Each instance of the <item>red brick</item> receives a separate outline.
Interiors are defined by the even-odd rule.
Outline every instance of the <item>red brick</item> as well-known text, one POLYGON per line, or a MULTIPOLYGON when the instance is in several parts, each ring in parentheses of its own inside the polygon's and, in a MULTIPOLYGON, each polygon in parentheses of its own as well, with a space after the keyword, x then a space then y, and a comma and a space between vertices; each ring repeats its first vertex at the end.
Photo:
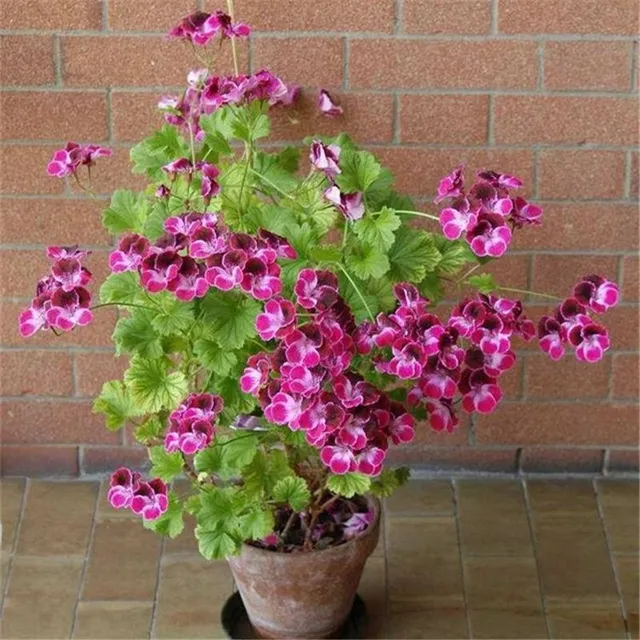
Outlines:
POLYGON ((0 112, 7 114, 20 114, 19 117, 3 118, 0 122, 0 137, 7 139, 38 140, 38 139, 53 140, 58 139, 65 143, 68 139, 79 140, 88 140, 96 143, 105 141, 108 137, 105 95, 100 93, 60 92, 11 92, 0 94, 0 112))
POLYGON ((527 372, 525 384, 525 398, 566 399, 603 399, 608 396, 611 367, 611 357, 606 357, 598 363, 586 363, 578 361, 571 353, 557 363, 551 360, 543 353, 539 355, 527 357, 527 372))
MULTIPOLYGON (((110 86, 182 86, 189 70, 197 64, 192 53, 184 43, 168 41, 156 36, 136 36, 111 35, 107 36, 67 36, 62 38, 63 70, 64 85, 101 87, 110 86)), ((215 70, 221 74, 231 73, 232 69, 230 48, 224 48, 215 70)), ((246 70, 246 43, 239 45, 241 68, 241 72, 246 70)))
MULTIPOLYGON (((294 5, 288 0, 271 0, 267 3, 262 0, 243 0, 236 5, 236 18, 247 23, 256 31, 330 31, 351 32, 355 31, 389 33, 393 32, 394 16, 394 0, 380 0, 364 3, 360 0, 329 0, 319 3, 314 0, 296 0, 294 5)), ((211 11, 219 7, 220 2, 209 2, 205 5, 211 11)))
POLYGON ((103 165, 95 169, 93 174, 93 187, 95 192, 101 194, 110 195, 114 190, 119 189, 143 190, 147 186, 148 182, 144 175, 132 174, 132 165, 130 159, 130 148, 115 148, 111 157, 106 159, 103 165))
POLYGON ((10 396, 29 395, 56 396, 68 396, 72 394, 73 387, 71 357, 65 353, 50 351, 2 351, 0 355, 0 385, 2 395, 10 396))
POLYGON ((18 332, 18 316, 21 310, 26 306, 26 302, 0 302, 0 342, 6 346, 14 346, 27 347, 36 349, 40 347, 52 347, 62 348, 72 346, 112 346, 111 337, 116 318, 115 311, 109 308, 104 308, 96 311, 94 321, 86 327, 77 328, 60 336, 56 336, 50 331, 41 331, 27 339, 21 337, 18 332))
MULTIPOLYGON (((564 298, 572 293, 575 285, 583 276, 596 273, 615 281, 618 261, 618 256, 541 254, 533 257, 533 273, 532 290, 564 298)), ((595 244, 593 248, 599 248, 595 244)))
POLYGON ((639 346, 640 326, 640 315, 637 307, 620 307, 620 306, 608 311, 602 318, 602 323, 608 328, 611 341, 611 348, 614 350, 638 350, 639 346))
POLYGON ((2 442, 8 444, 75 444, 90 443, 119 444, 121 434, 108 431, 104 425, 103 417, 92 413, 92 402, 30 401, 24 401, 3 401, 0 407, 0 414, 2 418, 2 442))
POLYGON ((64 181, 48 176, 46 172, 46 167, 56 149, 54 145, 40 146, 14 145, 5 144, 0 147, 0 165, 3 169, 0 173, 0 194, 28 194, 32 195, 49 194, 61 194, 64 189, 64 181))
POLYGON ((405 142, 415 142, 462 145, 469 146, 487 143, 487 136, 489 101, 488 96, 478 95, 424 95, 401 95, 400 108, 400 141, 405 142))
POLYGON ((516 233, 512 245, 512 249, 551 249, 592 251, 596 249, 604 251, 613 251, 636 250, 638 246, 638 221, 637 210, 635 205, 598 203, 564 203, 562 204, 544 204, 544 215, 542 227, 529 229, 516 233))
POLYGON ((482 41, 463 41, 375 40, 353 39, 350 46, 350 86, 357 88, 425 88, 502 89, 535 88, 537 78, 536 43, 532 41, 513 42, 492 40, 482 41))
POLYGON ((342 67, 343 63, 342 40, 338 38, 316 37, 307 36, 302 38, 264 38, 256 39, 253 43, 254 52, 252 65, 254 70, 265 68, 282 77, 287 83, 298 83, 314 87, 318 86, 333 87, 341 86, 343 75, 342 67))
POLYGON ((29 29, 50 30, 97 29, 101 28, 101 13, 102 9, 100 0, 55 0, 55 2, 48 2, 41 0, 2 0, 0 14, 0 29, 29 29))
POLYGON ((113 91, 111 98, 111 107, 114 139, 118 141, 135 142, 151 134, 164 123, 161 113, 157 110, 158 96, 157 92, 135 92, 113 91))
POLYGON ((476 423, 476 441, 481 444, 547 445, 551 444, 584 445, 632 445, 637 443, 638 407, 629 405, 596 404, 583 402, 574 404, 540 403, 509 403, 505 402, 491 415, 478 417, 476 423))
POLYGON ((460 445, 467 445, 469 442, 469 434, 471 427, 470 415, 460 411, 459 417, 460 419, 460 424, 456 430, 452 433, 434 431, 426 421, 418 423, 416 427, 416 434, 414 439, 411 444, 411 447, 416 448, 431 446, 441 446, 448 447, 460 445))
POLYGON ((46 477, 55 476, 77 476, 79 472, 78 461, 78 447, 67 446, 9 445, 2 445, 0 452, 1 460, 0 465, 1 475, 6 476, 46 477))
POLYGON ((168 2, 164 0, 108 0, 107 5, 107 22, 109 30, 136 31, 153 31, 168 32, 170 28, 179 22, 181 18, 194 10, 194 0, 172 0, 168 2))
MULTIPOLYGON (((636 200, 640 197, 639 190, 639 179, 640 175, 639 164, 638 160, 640 156, 639 152, 633 152, 629 155, 631 156, 630 177, 631 180, 630 185, 630 197, 636 200)), ((640 76, 640 72, 638 75, 640 76)))
POLYGON ((8 199, 2 199, 2 207, 0 211, 0 234, 5 244, 18 244, 69 245, 73 244, 88 245, 111 245, 111 239, 101 223, 101 211, 108 206, 108 201, 98 202, 93 200, 39 199, 8 199))
POLYGON ((521 455, 521 469, 525 472, 568 473, 602 473, 604 451, 597 449, 563 449, 539 448, 524 448, 521 455))
POLYGON ((404 31, 411 34, 485 34, 489 32, 491 20, 490 11, 491 0, 466 0, 462 3, 458 0, 405 0, 402 7, 402 22, 404 31))
POLYGON ((86 474, 109 473, 122 466, 135 470, 143 471, 149 468, 149 462, 147 450, 143 448, 115 447, 95 447, 85 446, 82 458, 82 472, 86 474))
POLYGON ((640 396, 640 357, 636 354, 615 354, 613 357, 613 373, 612 396, 617 399, 638 399, 640 396))
POLYGON ((637 3, 633 0, 609 0, 605 3, 598 0, 536 0, 535 4, 522 0, 498 0, 498 30, 507 33, 535 33, 566 34, 571 33, 582 34, 635 35, 638 29, 637 3))
POLYGON ((387 147, 374 150, 384 164, 390 168, 396 177, 396 188, 402 192, 424 196, 431 200, 435 195, 438 181, 454 167, 462 162, 466 164, 470 171, 484 168, 513 173, 523 179, 528 186, 532 184, 533 161, 531 152, 527 150, 459 149, 417 149, 387 147))
POLYGON ((322 115, 316 107, 316 91, 305 90, 293 108, 272 110, 271 118, 272 122, 271 139, 299 142, 305 137, 314 135, 331 136, 347 130, 352 139, 358 143, 378 143, 391 142, 392 138, 393 104, 392 95, 372 94, 363 95, 332 93, 332 97, 344 108, 344 115, 339 118, 328 118, 322 115))
POLYGON ((540 163, 539 176, 541 197, 547 198, 579 200, 584 199, 618 199, 623 196, 624 174, 624 153, 620 151, 582 150, 556 150, 543 150, 540 155, 540 163))
POLYGON ((546 89, 561 90, 584 89, 610 91, 627 91, 630 85, 632 44, 628 42, 611 41, 603 42, 573 42, 546 42, 544 48, 544 85, 546 89))
POLYGON ((124 372, 128 365, 128 360, 125 356, 117 357, 112 353, 84 353, 75 355, 75 361, 77 380, 77 384, 76 395, 83 396, 95 396, 100 393, 103 385, 106 381, 122 378, 124 372))
POLYGON ((637 450, 617 450, 613 449, 609 451, 609 457, 607 467, 607 471, 610 473, 623 472, 638 473, 640 469, 640 452, 637 450))
POLYGON ((388 455, 388 460, 395 464, 408 464, 432 471, 446 471, 501 472, 512 473, 516 471, 516 449, 497 449, 462 447, 450 448, 437 448, 433 447, 425 448, 408 446, 391 449, 388 455))
POLYGON ((588 144, 592 143, 616 145, 637 144, 638 134, 637 99, 598 97, 573 97, 557 96, 549 97, 527 96, 495 96, 495 136, 497 144, 588 144))
POLYGON ((40 34, 36 36, 0 36, 0 85, 40 85, 53 84, 55 80, 55 75, 53 59, 53 37, 40 34))
POLYGON ((637 302, 640 298, 640 259, 636 256, 625 256, 623 259, 623 269, 621 295, 624 302, 637 302))

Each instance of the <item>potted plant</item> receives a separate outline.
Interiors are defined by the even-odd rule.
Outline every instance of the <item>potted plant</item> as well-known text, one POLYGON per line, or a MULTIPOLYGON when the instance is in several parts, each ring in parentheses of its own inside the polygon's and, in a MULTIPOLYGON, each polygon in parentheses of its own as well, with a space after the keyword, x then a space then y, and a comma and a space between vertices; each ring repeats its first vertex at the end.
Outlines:
MULTIPOLYGON (((182 20, 169 36, 190 42, 203 68, 190 72, 185 93, 160 99, 165 125, 130 151, 134 172, 148 177, 149 187, 141 192, 116 190, 102 220, 107 230, 120 239, 108 262, 112 272, 100 288, 98 305, 87 288, 92 276, 81 263, 87 253, 75 247, 50 247, 51 273, 38 282, 35 298, 18 320, 23 337, 42 330, 58 333, 87 325, 101 307, 116 306, 122 312, 113 333, 116 354, 130 358, 124 379, 106 382, 94 405, 110 430, 133 426, 136 440, 148 448, 151 466, 148 477, 122 467, 112 475, 108 499, 115 508, 132 509, 149 529, 174 538, 182 532, 184 514, 193 514, 199 550, 206 559, 227 558, 254 628, 264 637, 328 637, 337 632, 349 613, 365 561, 377 544, 380 501, 408 479, 408 469, 384 466, 389 447, 411 442, 417 429, 455 430, 459 411, 491 413, 502 399, 498 378, 516 362, 511 339, 535 340, 555 360, 571 347, 580 361, 596 362, 610 345, 606 329, 593 318, 618 302, 617 285, 599 276, 585 276, 551 314, 535 323, 524 315, 522 303, 503 294, 528 292, 501 286, 479 268, 504 254, 514 234, 541 223, 542 209, 517 194, 523 183, 514 176, 482 169, 467 189, 460 166, 438 184, 436 202, 444 202, 440 215, 427 214, 393 189, 393 177, 370 152, 358 148, 346 135, 306 141, 308 160, 300 163, 300 150, 288 147, 268 152, 258 146, 269 133, 269 110, 295 103, 297 90, 265 70, 250 75, 215 76, 212 53, 229 41, 248 35, 250 29, 225 13, 197 13, 182 20), (438 311, 446 284, 451 296, 474 287, 478 293, 462 297, 449 314, 438 311), (171 484, 185 474, 191 489, 180 496, 171 484), (422 218, 430 226, 428 231, 413 224, 422 218)), ((77 187, 92 194, 91 170, 108 149, 71 143, 56 153, 47 169, 52 176, 74 179, 77 187)), ((342 113, 329 94, 320 91, 318 106, 329 118, 342 113)))

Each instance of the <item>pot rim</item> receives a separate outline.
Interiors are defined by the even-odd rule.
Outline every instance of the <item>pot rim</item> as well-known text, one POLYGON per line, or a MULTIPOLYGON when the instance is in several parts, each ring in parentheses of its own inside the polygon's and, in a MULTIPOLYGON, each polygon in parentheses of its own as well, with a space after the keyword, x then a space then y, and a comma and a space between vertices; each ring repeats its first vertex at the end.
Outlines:
MULTIPOLYGON (((375 514, 375 518, 365 531, 339 545, 330 546, 324 549, 314 549, 309 552, 294 552, 286 553, 279 551, 274 551, 265 549, 251 545, 245 542, 242 546, 242 553, 283 557, 289 558, 291 562, 296 562, 309 557, 311 555, 316 555, 334 553, 340 553, 344 547, 366 540, 375 534, 379 529, 382 511, 380 500, 374 496, 368 495, 363 496, 373 509, 375 514)), ((239 556, 230 556, 226 559, 230 561, 239 556)))

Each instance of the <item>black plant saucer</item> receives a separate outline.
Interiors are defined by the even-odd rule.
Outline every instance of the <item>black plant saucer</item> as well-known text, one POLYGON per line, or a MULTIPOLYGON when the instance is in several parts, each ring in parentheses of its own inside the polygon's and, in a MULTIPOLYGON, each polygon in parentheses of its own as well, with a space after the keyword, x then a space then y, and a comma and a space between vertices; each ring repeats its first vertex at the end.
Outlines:
MULTIPOLYGON (((226 602, 221 613, 221 623, 229 639, 250 640, 260 638, 253 629, 249 621, 247 613, 239 592, 235 592, 226 602)), ((366 607, 363 600, 356 594, 353 606, 346 622, 341 632, 336 638, 347 640, 358 640, 362 637, 359 633, 362 631, 366 614, 366 607)))

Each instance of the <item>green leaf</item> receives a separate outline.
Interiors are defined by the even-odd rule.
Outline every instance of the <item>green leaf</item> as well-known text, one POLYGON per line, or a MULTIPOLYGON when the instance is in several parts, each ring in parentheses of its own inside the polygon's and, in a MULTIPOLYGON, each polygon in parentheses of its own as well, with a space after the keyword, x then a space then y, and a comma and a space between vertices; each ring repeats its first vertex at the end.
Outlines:
POLYGON ((122 273, 113 273, 108 276, 100 287, 99 297, 102 304, 118 302, 139 303, 144 299, 138 273, 132 272, 124 272, 122 273))
POLYGON ((188 393, 188 382, 184 375, 180 372, 169 373, 167 360, 158 358, 150 360, 139 356, 134 356, 128 369, 125 373, 125 382, 133 402, 142 413, 154 413, 164 409, 173 410, 188 393))
POLYGON ((157 477, 166 482, 171 482, 177 476, 183 473, 183 460, 181 452, 167 453, 162 445, 149 448, 149 455, 152 465, 149 473, 151 477, 157 477))
POLYGON ((201 493, 201 506, 198 516, 198 523, 208 526, 210 528, 221 526, 231 530, 237 522, 236 518, 235 503, 234 499, 237 489, 230 487, 223 489, 213 488, 207 491, 201 493))
POLYGON ((262 180, 260 181, 266 191, 279 193, 268 184, 271 183, 286 193, 293 191, 298 186, 298 180, 291 172, 280 164, 279 154, 268 154, 260 151, 255 154, 253 168, 259 175, 265 177, 267 181, 262 180))
POLYGON ((270 122, 268 117, 265 113, 266 106, 259 101, 255 101, 247 106, 235 110, 235 119, 231 125, 232 136, 246 142, 252 142, 269 135, 270 129, 270 122))
POLYGON ((236 366, 238 362, 237 355, 233 352, 220 346, 216 341, 206 338, 202 338, 195 341, 194 346, 194 353, 198 358, 200 363, 215 373, 216 377, 222 378, 227 377, 236 366))
POLYGON ((386 278, 372 279, 367 282, 365 287, 366 295, 375 299, 377 303, 376 307, 376 311, 388 312, 395 308, 397 301, 394 295, 391 282, 386 278))
POLYGON ((157 520, 143 520, 144 527, 153 531, 161 535, 167 536, 173 540, 184 531, 183 506, 172 491, 169 495, 169 504, 166 512, 161 515, 157 520))
POLYGON ((262 451, 258 451, 252 462, 243 469, 244 489, 247 494, 258 498, 266 495, 270 497, 274 486, 282 479, 287 477, 292 476, 293 472, 290 467, 287 456, 284 451, 271 449, 268 456, 262 451))
POLYGON ((294 146, 286 146, 281 151, 276 154, 279 166, 280 166, 291 174, 295 174, 299 168, 301 152, 300 149, 294 146))
POLYGON ((134 435, 135 439, 140 443, 148 446, 151 442, 160 438, 164 435, 164 426, 160 419, 154 416, 148 419, 135 430, 134 435))
POLYGON ((384 469, 371 483, 370 492, 375 496, 380 498, 389 497, 399 486, 398 480, 393 469, 384 469))
POLYGON ((225 531, 207 529, 199 524, 195 529, 195 536, 198 541, 199 552, 208 560, 222 559, 228 556, 236 554, 240 549, 241 542, 233 537, 225 531))
POLYGON ((362 495, 369 491, 371 483, 371 477, 358 473, 348 473, 343 475, 339 475, 331 474, 327 481, 327 488, 335 494, 350 498, 356 495, 362 495))
POLYGON ((349 270, 354 275, 361 280, 365 281, 371 278, 380 278, 386 274, 390 268, 389 259, 382 249, 374 246, 353 243, 350 247, 350 250, 346 257, 346 263, 349 270))
POLYGON ((186 142, 178 133, 176 128, 165 123, 161 129, 157 131, 151 136, 143 140, 132 148, 130 152, 130 157, 133 164, 133 173, 146 174, 150 177, 157 179, 163 177, 162 166, 178 158, 187 156, 189 152, 189 147, 186 142))
POLYGON ((417 286, 421 294, 427 298, 433 304, 437 304, 444 296, 444 290, 441 278, 438 272, 431 272, 425 276, 425 277, 417 286))
POLYGON ((277 502, 289 504, 294 511, 299 512, 306 508, 310 502, 311 496, 309 489, 306 482, 303 478, 295 476, 290 476, 282 479, 276 483, 273 489, 273 499, 277 502))
POLYGON ((256 406, 256 401, 254 397, 248 394, 243 393, 240 387, 238 378, 234 377, 226 377, 224 378, 216 378, 214 386, 212 390, 221 396, 224 402, 224 409, 221 417, 226 424, 231 424, 238 414, 247 414, 252 412, 256 406))
POLYGON ((143 233, 144 225, 150 210, 150 205, 143 194, 137 194, 129 190, 118 190, 113 193, 110 206, 103 214, 103 224, 110 233, 116 235, 129 232, 143 233))
MULTIPOLYGON (((232 155, 233 152, 226 138, 218 131, 211 133, 206 133, 202 146, 200 157, 205 158, 208 163, 217 163, 222 155, 232 155)), ((204 118, 200 120, 202 124, 204 118)))
POLYGON ((400 487, 405 484, 409 481, 411 474, 411 468, 404 466, 393 469, 400 487))
POLYGON ((342 192, 348 192, 366 191, 369 186, 373 184, 380 174, 381 170, 381 166, 370 152, 364 151, 352 151, 348 149, 343 149, 340 158, 340 164, 341 172, 336 178, 336 182, 342 192))
POLYGON ((211 114, 200 116, 199 123, 201 127, 207 134, 220 135, 223 139, 227 139, 231 137, 231 127, 235 117, 233 107, 225 105, 215 111, 211 114))
POLYGON ((459 271, 462 266, 469 262, 475 262, 476 260, 467 243, 463 241, 456 241, 452 242, 441 236, 435 236, 435 245, 441 253, 442 257, 438 263, 438 270, 446 273, 453 274, 459 271))
POLYGON ((262 228, 277 234, 288 236, 289 225, 297 225, 295 213, 292 210, 283 204, 276 205, 267 203, 260 203, 255 206, 250 207, 248 214, 255 230, 262 228))
POLYGON ((247 339, 256 335, 255 326, 255 318, 261 310, 261 305, 256 301, 238 292, 223 292, 211 290, 202 300, 201 307, 205 317, 205 321, 209 324, 210 336, 224 348, 233 350, 242 346, 247 339))
POLYGON ((401 221, 393 210, 385 207, 377 213, 367 215, 355 223, 353 228, 356 234, 364 244, 379 248, 385 251, 389 249, 393 244, 395 240, 394 231, 400 227, 401 221))
POLYGON ((127 418, 135 414, 129 395, 124 385, 121 381, 114 380, 105 382, 102 388, 101 394, 96 398, 93 404, 93 413, 104 413, 107 428, 111 430, 119 430, 125 423, 127 418))
POLYGON ((336 245, 332 245, 320 245, 311 248, 310 253, 312 260, 320 264, 336 263, 341 261, 342 253, 341 248, 336 245))
MULTIPOLYGON (((199 473, 206 473, 210 475, 218 474, 222 466, 222 452, 223 448, 215 444, 212 446, 207 447, 197 453, 194 458, 194 464, 195 470, 199 473)), ((219 439, 217 437, 215 441, 217 443, 219 439)))
POLYGON ((159 309, 152 321, 153 326, 159 334, 164 335, 186 331, 194 323, 193 303, 181 301, 171 294, 167 292, 162 292, 162 294, 155 296, 154 300, 157 304, 159 309))
POLYGON ((252 510, 241 519, 240 529, 245 537, 252 540, 259 540, 263 538, 274 530, 275 523, 273 513, 269 510, 263 510, 258 508, 252 510))
POLYGON ((389 260, 391 264, 390 276, 395 281, 420 282, 428 272, 432 272, 439 262, 441 255, 434 245, 432 237, 424 231, 412 229, 407 227, 400 227, 396 233, 396 239, 389 253, 389 260))
POLYGON ((484 273, 478 275, 469 277, 466 281, 467 283, 475 288, 480 292, 486 294, 490 293, 498 288, 498 286, 495 282, 492 275, 488 273, 484 273))
POLYGON ((137 354, 143 357, 152 358, 161 356, 163 352, 159 334, 153 326, 154 312, 142 309, 134 309, 129 317, 120 318, 117 322, 112 338, 116 344, 116 354, 128 353, 137 354))
POLYGON ((169 210, 168 199, 157 200, 153 205, 144 225, 144 235, 153 241, 163 235, 164 231, 164 224, 165 220, 174 215, 180 215, 183 211, 182 207, 176 210, 175 199, 171 199, 173 210, 169 210))

